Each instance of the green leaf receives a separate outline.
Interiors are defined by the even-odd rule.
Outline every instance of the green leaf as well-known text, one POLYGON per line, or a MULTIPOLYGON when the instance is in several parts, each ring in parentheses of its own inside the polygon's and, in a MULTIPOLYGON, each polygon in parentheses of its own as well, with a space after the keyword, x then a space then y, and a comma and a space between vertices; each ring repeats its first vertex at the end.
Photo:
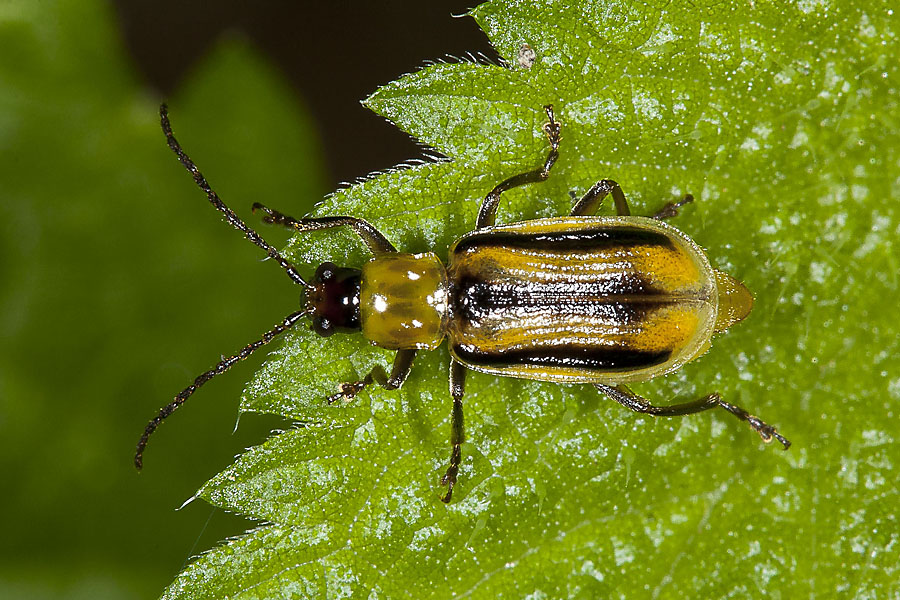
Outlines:
MULTIPOLYGON (((410 597, 891 597, 898 588, 897 451, 893 422, 900 400, 897 311, 900 160, 898 153, 898 20, 881 2, 669 3, 625 6, 614 2, 494 2, 472 12, 510 66, 525 42, 537 52, 531 69, 466 63, 433 65, 379 89, 366 104, 453 161, 420 164, 385 173, 333 194, 315 210, 320 215, 350 214, 368 219, 403 251, 445 250, 451 241, 472 228, 479 201, 499 180, 539 165, 546 154, 542 106, 552 102, 564 130, 560 158, 549 181, 505 193, 498 218, 504 222, 566 213, 576 193, 602 178, 616 178, 629 197, 634 214, 645 214, 688 191, 699 197, 674 223, 708 249, 712 263, 742 279, 755 294, 756 306, 749 319, 715 342, 711 352, 668 378, 635 387, 659 405, 715 391, 777 425, 794 444, 788 453, 763 445, 751 431, 722 411, 668 420, 632 415, 586 386, 563 386, 469 374, 465 402, 467 444, 453 504, 441 504, 438 482, 450 453, 446 348, 421 356, 401 391, 368 390, 350 404, 330 407, 323 401, 341 381, 356 380, 376 364, 389 365, 390 354, 354 337, 318 339, 303 326, 294 330, 244 392, 243 410, 286 415, 300 424, 246 453, 198 492, 213 504, 268 523, 197 558, 165 593, 168 598, 410 597)), ((334 259, 355 267, 368 257, 361 243, 346 232, 321 232, 292 239, 288 255, 301 266, 334 259)))

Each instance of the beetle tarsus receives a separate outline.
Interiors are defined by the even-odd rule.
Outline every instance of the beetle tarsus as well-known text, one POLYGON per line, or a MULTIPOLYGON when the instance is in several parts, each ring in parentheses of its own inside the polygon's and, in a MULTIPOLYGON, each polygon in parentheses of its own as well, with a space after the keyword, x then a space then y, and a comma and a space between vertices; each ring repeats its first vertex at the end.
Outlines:
POLYGON ((400 387, 408 374, 408 370, 399 378, 394 374, 389 378, 386 377, 382 368, 377 364, 363 379, 355 382, 348 382, 342 383, 339 387, 340 391, 327 399, 330 405, 340 400, 348 401, 353 399, 366 387, 370 385, 374 382, 377 383, 386 390, 392 390, 400 387))
POLYGON ((772 434, 783 446, 783 450, 788 450, 791 446, 791 442, 785 438, 781 435, 773 428, 772 434))
POLYGON ((555 114, 552 105, 543 106, 549 121, 543 125, 542 129, 546 135, 551 148, 541 168, 515 175, 505 180, 493 188, 486 196, 482 202, 476 221, 475 230, 480 229, 494 225, 497 210, 501 196, 505 192, 523 185, 541 182, 548 179, 551 169, 558 158, 561 135, 561 125, 555 118, 555 114))
POLYGON ((777 432, 776 428, 768 424, 757 417, 748 413, 743 409, 737 406, 724 401, 716 393, 717 404, 740 419, 746 421, 754 431, 758 433, 764 442, 768 443, 775 439, 783 445, 783 449, 786 450, 790 448, 791 442, 777 432))
POLYGON ((397 351, 394 361, 391 374, 388 378, 380 365, 375 365, 363 380, 344 383, 339 386, 340 392, 327 398, 328 404, 333 404, 341 400, 351 400, 367 386, 374 382, 386 390, 394 390, 400 388, 407 378, 411 370, 413 362, 417 353, 416 349, 405 349, 397 351))
POLYGON ((451 501, 454 487, 457 481, 457 477, 461 460, 461 448, 460 444, 455 444, 451 453, 450 465, 440 481, 440 485, 448 487, 447 492, 441 498, 442 502, 447 503, 451 501))
MULTIPOLYGON (((552 104, 543 106, 548 118, 548 122, 544 124, 542 129, 546 135, 551 146, 554 150, 558 150, 559 145, 561 138, 561 125, 555 120, 555 116, 552 104)), ((546 171, 550 171, 548 167, 546 171)))
POLYGON ((694 201, 694 197, 690 194, 686 194, 680 201, 674 203, 670 202, 665 204, 661 209, 650 217, 657 220, 663 220, 677 216, 680 213, 678 209, 685 205, 694 201))
POLYGON ((758 433, 765 443, 769 443, 774 439, 778 440, 783 445, 783 449, 786 450, 790 448, 791 442, 778 433, 775 427, 769 425, 753 415, 749 415, 747 420, 753 430, 754 429, 758 433))
POLYGON ((328 397, 327 400, 328 404, 333 404, 342 400, 349 401, 355 398, 358 394, 361 391, 372 382, 372 375, 371 373, 364 379, 359 381, 342 383, 339 387, 340 391, 337 393, 328 397))
POLYGON ((254 202, 251 208, 251 212, 254 213, 258 210, 265 212, 267 216, 262 218, 263 222, 270 224, 283 224, 285 217, 282 213, 269 208, 258 202, 254 202))
POLYGON ((770 442, 773 438, 778 440, 786 451, 792 443, 777 432, 775 428, 740 407, 722 400, 718 393, 712 393, 696 401, 666 406, 655 406, 623 385, 613 386, 597 383, 593 383, 594 387, 612 399, 634 412, 656 416, 672 417, 698 413, 716 407, 721 407, 738 418, 748 423, 753 430, 757 432, 765 442, 770 442))

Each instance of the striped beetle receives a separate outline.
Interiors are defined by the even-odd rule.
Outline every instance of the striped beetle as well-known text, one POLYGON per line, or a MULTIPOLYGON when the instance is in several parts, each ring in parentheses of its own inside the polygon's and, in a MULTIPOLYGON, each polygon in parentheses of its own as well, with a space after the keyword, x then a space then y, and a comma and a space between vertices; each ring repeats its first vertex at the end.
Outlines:
POLYGON ((631 391, 626 385, 669 373, 708 351, 712 337, 748 316, 754 300, 745 286, 727 274, 712 268, 703 250, 682 232, 662 222, 694 199, 689 194, 648 218, 631 216, 626 198, 616 181, 602 180, 589 189, 568 215, 495 226, 495 217, 502 193, 516 187, 546 180, 558 157, 561 128, 550 105, 544 107, 549 121, 542 127, 551 148, 542 167, 506 179, 491 190, 481 204, 474 230, 451 245, 446 267, 434 253, 402 254, 373 226, 360 218, 344 216, 295 219, 255 202, 253 209, 265 212, 264 221, 304 232, 348 225, 363 240, 374 256, 361 269, 338 267, 329 261, 319 266, 311 283, 302 278, 293 266, 222 202, 173 135, 165 104, 159 114, 168 145, 228 222, 274 259, 305 292, 305 305, 259 339, 196 378, 150 421, 138 443, 134 463, 141 470, 144 449, 153 430, 204 384, 308 316, 314 331, 325 338, 336 332, 361 332, 372 344, 397 351, 389 377, 377 366, 360 381, 345 383, 328 401, 349 400, 374 381, 389 391, 401 387, 409 374, 417 351, 437 348, 448 337, 451 355, 449 382, 453 401, 450 463, 440 482, 448 489, 441 499, 449 503, 457 479, 463 440, 463 395, 466 369, 497 375, 563 383, 587 383, 630 410, 655 416, 685 415, 720 407, 749 424, 767 443, 776 438, 786 450, 791 444, 775 428, 713 393, 695 401, 659 407, 631 391), (617 217, 591 217, 606 195, 613 196, 617 217))

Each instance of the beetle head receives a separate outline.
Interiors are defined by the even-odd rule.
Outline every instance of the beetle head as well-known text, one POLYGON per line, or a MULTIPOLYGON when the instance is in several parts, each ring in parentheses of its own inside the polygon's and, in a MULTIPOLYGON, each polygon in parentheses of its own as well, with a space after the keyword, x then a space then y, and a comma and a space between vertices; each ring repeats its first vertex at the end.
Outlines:
POLYGON ((356 332, 360 330, 360 287, 361 271, 357 269, 338 267, 329 261, 318 266, 312 282, 308 286, 306 292, 306 305, 311 317, 312 329, 320 336, 327 337, 336 332, 356 332))

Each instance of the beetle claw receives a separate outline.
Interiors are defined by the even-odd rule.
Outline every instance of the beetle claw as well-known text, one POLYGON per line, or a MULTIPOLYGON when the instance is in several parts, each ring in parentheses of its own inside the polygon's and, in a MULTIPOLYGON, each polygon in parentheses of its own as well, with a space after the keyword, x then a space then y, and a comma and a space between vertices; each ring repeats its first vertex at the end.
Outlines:
POLYGON ((440 480, 440 485, 448 487, 447 493, 440 499, 445 503, 449 503, 452 497, 453 489, 457 481, 457 476, 461 459, 461 448, 459 443, 454 443, 451 455, 450 464, 447 470, 440 480))
POLYGON ((440 498, 442 502, 447 503, 451 501, 453 490, 457 480, 456 475, 457 469, 450 467, 446 473, 442 477, 439 483, 443 486, 447 486, 448 488, 447 492, 440 498))
POLYGON ((558 148, 561 137, 560 135, 561 129, 560 123, 556 121, 553 106, 549 104, 544 106, 544 109, 548 118, 548 122, 544 124, 542 128, 551 146, 555 150, 558 148))
POLYGON ((786 450, 791 446, 791 442, 777 432, 776 428, 762 421, 757 416, 749 415, 747 420, 750 425, 760 436, 765 443, 769 443, 774 439, 778 440, 786 450))
POLYGON ((783 446, 783 450, 788 450, 792 443, 781 435, 773 428, 772 430, 772 434, 783 446))
POLYGON ((328 404, 333 404, 341 400, 350 401, 365 387, 366 383, 365 381, 358 381, 356 382, 352 382, 342 383, 339 387, 340 391, 336 394, 329 396, 327 399, 328 404))
POLYGON ((677 202, 670 202, 664 205, 660 210, 653 214, 651 218, 658 220, 663 220, 677 216, 679 213, 679 209, 685 205, 694 201, 692 194, 686 194, 683 199, 677 202))

